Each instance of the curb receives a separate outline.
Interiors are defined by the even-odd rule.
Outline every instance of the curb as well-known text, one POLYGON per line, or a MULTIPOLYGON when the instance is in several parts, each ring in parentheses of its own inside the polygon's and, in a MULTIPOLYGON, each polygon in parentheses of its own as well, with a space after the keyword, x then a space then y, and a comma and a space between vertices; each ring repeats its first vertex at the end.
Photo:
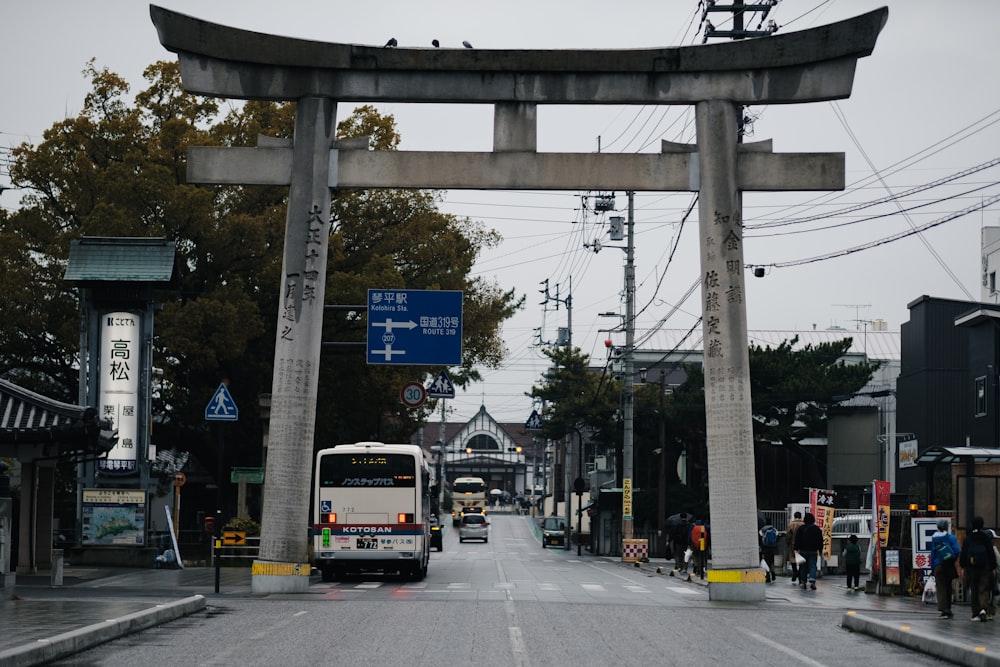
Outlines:
POLYGON ((75 654, 100 644, 206 609, 206 598, 200 594, 191 597, 165 604, 158 604, 151 608, 54 636, 0 652, 0 664, 11 667, 27 667, 42 664, 75 654))
POLYGON ((920 631, 907 624, 882 621, 854 612, 846 612, 841 621, 842 627, 858 632, 954 663, 975 667, 1000 666, 1000 655, 987 653, 986 647, 941 636, 939 634, 931 635, 920 631))
POLYGON ((704 586, 709 585, 707 579, 693 574, 692 572, 682 572, 674 569, 669 561, 662 561, 658 560, 657 562, 645 562, 639 561, 632 563, 633 567, 642 569, 644 571, 666 577, 676 578, 678 582, 692 583, 704 586))

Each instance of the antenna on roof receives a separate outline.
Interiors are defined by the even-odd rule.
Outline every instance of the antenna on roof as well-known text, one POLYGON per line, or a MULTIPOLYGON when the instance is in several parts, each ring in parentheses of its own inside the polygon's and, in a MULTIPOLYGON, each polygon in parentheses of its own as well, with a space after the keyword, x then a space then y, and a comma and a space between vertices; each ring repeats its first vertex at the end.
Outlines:
POLYGON ((861 327, 860 326, 862 322, 867 322, 868 320, 860 319, 860 308, 871 308, 871 304, 832 304, 838 307, 854 308, 856 317, 853 321, 856 323, 856 331, 860 331, 861 327))

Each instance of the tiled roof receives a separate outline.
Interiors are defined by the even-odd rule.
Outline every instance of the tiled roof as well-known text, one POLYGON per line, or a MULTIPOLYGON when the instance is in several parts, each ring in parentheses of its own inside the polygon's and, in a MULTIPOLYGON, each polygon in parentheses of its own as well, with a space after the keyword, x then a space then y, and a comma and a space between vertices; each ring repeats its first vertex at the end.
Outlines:
POLYGON ((84 237, 71 242, 68 265, 65 276, 66 281, 151 282, 165 282, 171 280, 176 247, 175 242, 160 238, 98 237, 84 237))
POLYGON ((106 451, 114 444, 113 437, 108 424, 99 422, 97 409, 59 402, 23 388, 6 380, 0 379, 0 455, 25 459, 51 458, 85 453, 92 455, 106 451))

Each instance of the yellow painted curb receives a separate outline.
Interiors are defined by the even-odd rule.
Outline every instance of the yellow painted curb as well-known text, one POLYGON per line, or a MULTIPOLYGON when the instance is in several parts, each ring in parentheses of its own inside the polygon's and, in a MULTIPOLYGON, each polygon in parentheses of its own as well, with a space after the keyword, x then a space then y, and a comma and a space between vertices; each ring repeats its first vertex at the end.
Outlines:
POLYGON ((261 562, 253 561, 251 571, 252 575, 289 576, 309 576, 311 572, 310 564, 287 563, 261 562))
POLYGON ((709 569, 707 572, 707 582, 712 583, 765 583, 766 579, 766 573, 760 569, 731 570, 715 569, 709 569))

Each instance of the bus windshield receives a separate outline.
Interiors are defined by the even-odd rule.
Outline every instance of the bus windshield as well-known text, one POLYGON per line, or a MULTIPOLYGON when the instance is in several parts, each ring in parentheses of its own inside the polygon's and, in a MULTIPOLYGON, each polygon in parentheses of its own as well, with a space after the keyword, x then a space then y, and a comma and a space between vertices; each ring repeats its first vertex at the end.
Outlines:
POLYGON ((322 488, 351 487, 380 487, 413 488, 416 484, 414 457, 403 454, 386 453, 380 454, 343 454, 333 453, 323 456, 320 460, 318 474, 318 485, 322 488))
POLYGON ((453 484, 452 491, 456 494, 481 494, 485 493, 486 485, 482 479, 463 479, 459 478, 453 484))

